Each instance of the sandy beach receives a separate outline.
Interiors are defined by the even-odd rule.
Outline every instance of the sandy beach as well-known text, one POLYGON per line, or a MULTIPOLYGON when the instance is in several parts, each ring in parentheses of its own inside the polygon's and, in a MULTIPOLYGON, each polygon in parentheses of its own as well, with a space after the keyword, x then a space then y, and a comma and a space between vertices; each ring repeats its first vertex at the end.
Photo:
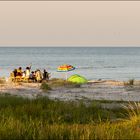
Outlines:
POLYGON ((76 88, 60 87, 53 88, 48 92, 47 93, 41 90, 40 87, 41 84, 39 83, 12 83, 6 82, 5 84, 1 84, 0 87, 0 93, 3 94, 7 94, 24 97, 31 98, 35 98, 39 96, 46 96, 50 98, 51 99, 56 99, 66 101, 85 100, 100 100, 119 101, 140 101, 139 90, 140 92, 140 81, 135 81, 133 86, 128 86, 124 85, 124 82, 118 81, 108 80, 104 80, 96 81, 92 80, 85 84, 81 85, 81 86, 76 88))

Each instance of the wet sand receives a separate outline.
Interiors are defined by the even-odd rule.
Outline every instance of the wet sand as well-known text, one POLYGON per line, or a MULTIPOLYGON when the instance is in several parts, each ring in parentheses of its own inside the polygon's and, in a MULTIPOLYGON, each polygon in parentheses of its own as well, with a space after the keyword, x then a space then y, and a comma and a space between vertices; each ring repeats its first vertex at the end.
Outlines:
POLYGON ((133 86, 128 85, 124 85, 124 82, 118 81, 108 80, 102 81, 97 81, 91 80, 93 81, 89 81, 88 84, 82 85, 78 88, 70 88, 62 87, 54 88, 47 93, 42 91, 40 88, 40 83, 20 83, 22 84, 16 83, 7 83, 2 85, 1 83, 0 88, 0 93, 2 94, 6 93, 12 95, 21 96, 26 98, 26 97, 31 99, 40 96, 46 96, 50 98, 51 99, 56 99, 66 101, 86 100, 100 100, 119 101, 140 101, 140 81, 135 81, 133 86))

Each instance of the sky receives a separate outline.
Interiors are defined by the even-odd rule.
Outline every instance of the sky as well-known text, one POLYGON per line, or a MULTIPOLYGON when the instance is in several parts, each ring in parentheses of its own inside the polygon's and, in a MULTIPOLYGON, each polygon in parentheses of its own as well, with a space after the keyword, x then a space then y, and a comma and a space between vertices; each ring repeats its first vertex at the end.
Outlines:
POLYGON ((140 46, 140 1, 0 1, 0 46, 140 46))

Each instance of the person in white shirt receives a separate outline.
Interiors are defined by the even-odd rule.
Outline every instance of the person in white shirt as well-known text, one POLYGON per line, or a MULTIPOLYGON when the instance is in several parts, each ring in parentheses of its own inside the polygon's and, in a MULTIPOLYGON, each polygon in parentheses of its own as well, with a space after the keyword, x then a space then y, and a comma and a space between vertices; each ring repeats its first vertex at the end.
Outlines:
POLYGON ((30 74, 30 67, 26 67, 25 76, 27 78, 29 78, 30 74))

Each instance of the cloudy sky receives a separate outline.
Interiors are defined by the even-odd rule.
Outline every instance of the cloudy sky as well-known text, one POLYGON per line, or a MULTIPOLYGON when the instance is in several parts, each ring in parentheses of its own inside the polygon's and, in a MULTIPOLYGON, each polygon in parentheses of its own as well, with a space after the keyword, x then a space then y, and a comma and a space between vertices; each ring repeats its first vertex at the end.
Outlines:
POLYGON ((0 46, 140 46, 140 1, 77 1, 29 1, 0 1, 0 46))

